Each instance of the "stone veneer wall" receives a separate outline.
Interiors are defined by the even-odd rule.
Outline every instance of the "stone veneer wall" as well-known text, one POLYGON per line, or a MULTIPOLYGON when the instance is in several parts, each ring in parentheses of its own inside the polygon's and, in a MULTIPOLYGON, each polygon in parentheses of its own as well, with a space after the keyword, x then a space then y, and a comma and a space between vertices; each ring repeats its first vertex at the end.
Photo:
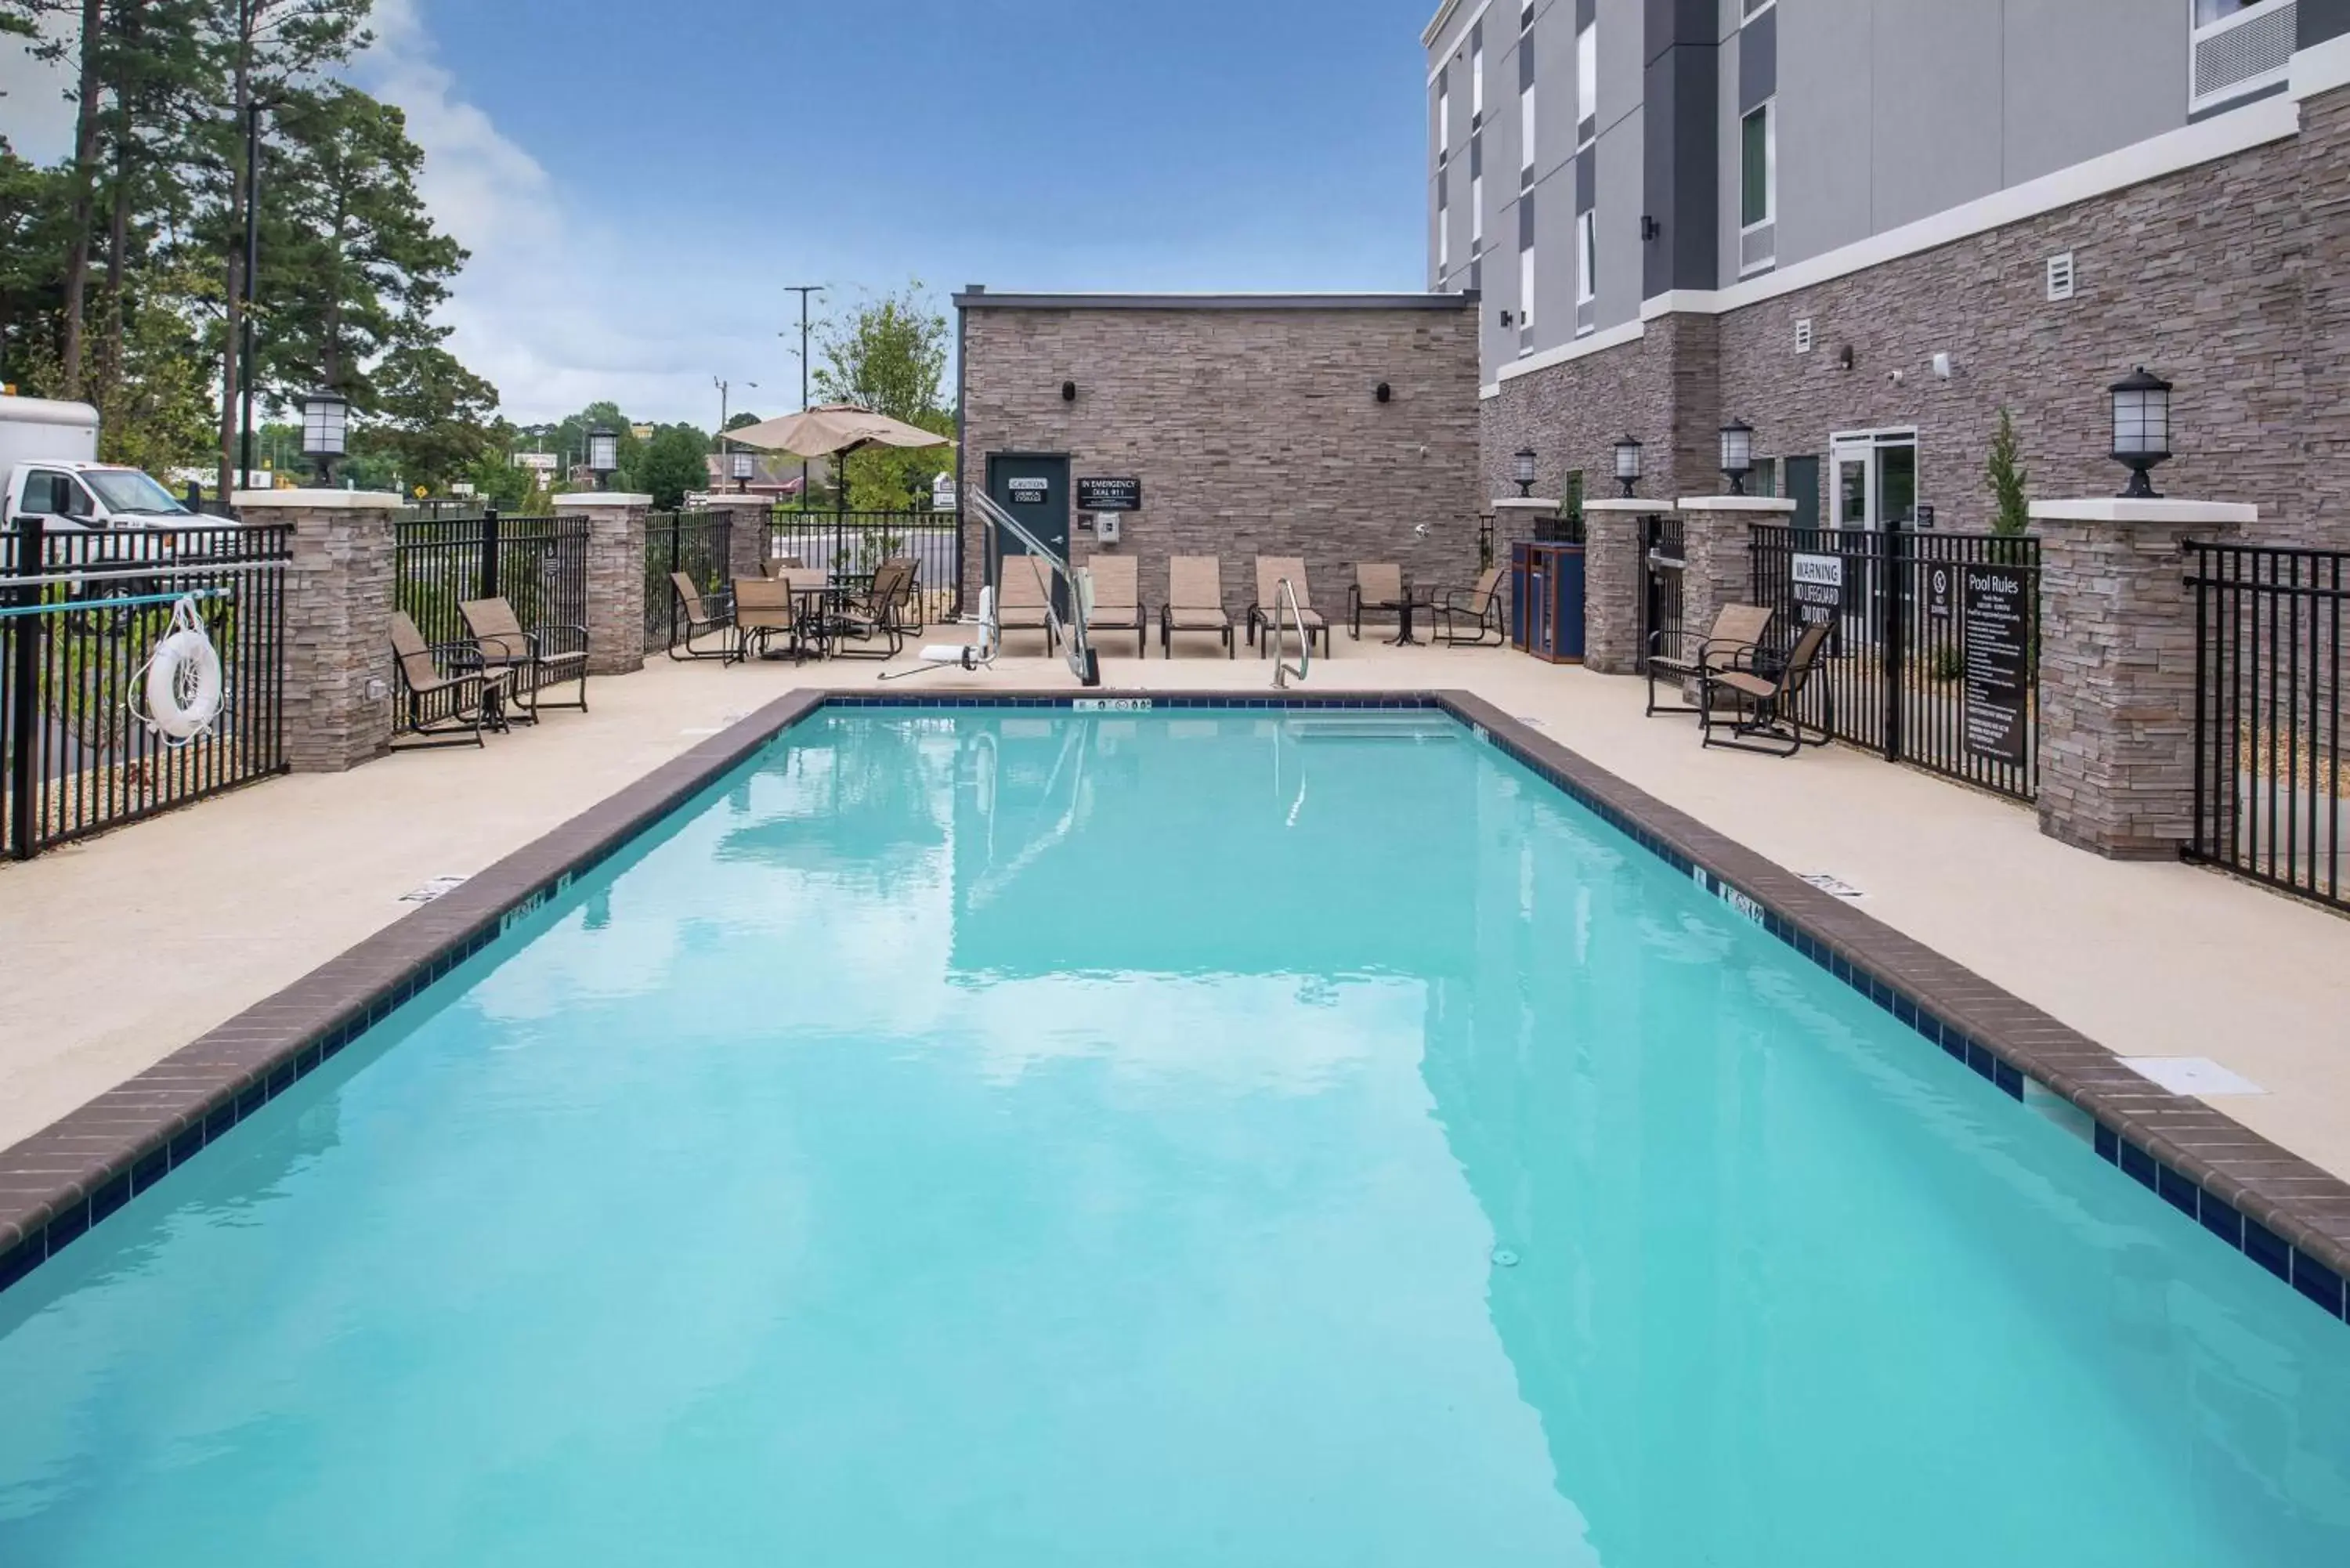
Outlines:
MULTIPOLYGON (((1466 584, 1475 576, 1478 513, 1477 315, 1473 297, 1456 308, 1029 308, 974 303, 963 315, 963 485, 983 488, 990 452, 1068 452, 1074 477, 1140 478, 1144 510, 1124 519, 1123 541, 1108 552, 1139 556, 1142 597, 1154 614, 1166 595, 1170 556, 1220 556, 1227 606, 1236 618, 1254 597, 1254 556, 1304 556, 1316 607, 1337 622, 1357 561, 1399 562, 1424 585, 1466 584), (1065 380, 1079 388, 1075 403, 1061 399, 1065 380), (1384 380, 1393 400, 1378 404, 1374 389, 1384 380)), ((976 526, 966 549, 966 596, 974 603, 985 550, 976 526)), ((1073 514, 1072 552, 1082 561, 1098 548, 1073 514)))
POLYGON ((2140 362, 2174 382, 2175 460, 2156 475, 2164 493, 2254 503, 2262 511, 2257 539, 2350 546, 2350 90, 2304 101, 2301 135, 1715 317, 1679 314, 1648 322, 1644 339, 1506 382, 1484 405, 1482 463, 1487 487, 1505 482, 1512 452, 1529 444, 1541 452, 1545 484, 1581 466, 1602 494, 1614 439, 1627 429, 1648 444, 1649 495, 1670 496, 1659 447, 1673 445, 1670 484, 1684 493, 1717 493, 1713 432, 1731 414, 1754 425, 1758 456, 1818 455, 1825 490, 1830 432, 1915 424, 1919 433, 1920 494, 1944 528, 1982 529, 1991 508, 1982 472, 2000 407, 2012 410, 2034 497, 2114 493, 2126 477, 2108 457, 2108 385, 2140 362), (2078 269, 2075 298, 2056 304, 2044 299, 2045 258, 2069 248, 2078 269), (1795 353, 1794 322, 1813 321, 1815 348, 1795 353), (1929 368, 1937 351, 1953 356, 1954 377, 1940 382, 1929 368), (1856 362, 1848 373, 1836 361, 1848 344, 1856 362))

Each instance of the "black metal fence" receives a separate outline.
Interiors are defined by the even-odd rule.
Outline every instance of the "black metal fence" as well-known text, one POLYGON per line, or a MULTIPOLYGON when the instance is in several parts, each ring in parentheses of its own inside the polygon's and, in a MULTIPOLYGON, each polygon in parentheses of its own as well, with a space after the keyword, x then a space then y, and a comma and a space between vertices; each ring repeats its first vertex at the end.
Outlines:
MULTIPOLYGON (((511 605, 520 626, 537 634, 557 628, 584 628, 588 620, 587 559, 588 524, 585 517, 504 516, 491 511, 476 516, 399 522, 395 533, 395 607, 410 615, 426 641, 436 646, 465 642, 467 636, 460 607, 466 601, 503 597, 511 605)), ((394 722, 402 731, 436 715, 411 713, 402 703, 394 722)), ((575 639, 553 646, 577 646, 575 639)))
POLYGON ((1661 646, 1671 646, 1683 628, 1685 563, 1684 521, 1676 515, 1654 514, 1642 518, 1640 661, 1645 671, 1648 657, 1661 646))
POLYGON ((2350 553, 2227 544, 2189 544, 2187 556, 2198 620, 2194 824, 2189 856, 2337 908, 2350 908, 2344 886, 2345 829, 2350 829, 2350 773, 2343 751, 2343 634, 2350 553))
POLYGON ((54 846, 171 809, 285 770, 283 701, 285 668, 284 576, 291 548, 288 527, 223 525, 46 535, 37 527, 0 535, 0 853, 23 860, 54 846), (144 720, 150 662, 172 628, 175 607, 187 596, 222 666, 219 715, 192 737, 174 741, 144 720))
POLYGON ((836 579, 854 582, 868 578, 880 561, 910 557, 917 564, 917 604, 931 620, 961 613, 963 546, 959 512, 803 512, 778 510, 772 517, 767 554, 770 558, 793 557, 807 567, 831 570, 836 579))
POLYGON ((2037 792, 2040 545, 2030 537, 1907 530, 1808 529, 1758 524, 1752 532, 1754 601, 1773 610, 1772 637, 1783 654, 1807 624, 1825 618, 1835 625, 1823 663, 1803 691, 1799 707, 1804 722, 1855 745, 2014 798, 2031 801, 2037 792))
POLYGON ((645 567, 645 645, 647 652, 663 652, 672 647, 684 629, 671 575, 684 572, 702 594, 714 594, 727 585, 732 534, 731 514, 724 512, 687 511, 652 514, 648 520, 645 567))

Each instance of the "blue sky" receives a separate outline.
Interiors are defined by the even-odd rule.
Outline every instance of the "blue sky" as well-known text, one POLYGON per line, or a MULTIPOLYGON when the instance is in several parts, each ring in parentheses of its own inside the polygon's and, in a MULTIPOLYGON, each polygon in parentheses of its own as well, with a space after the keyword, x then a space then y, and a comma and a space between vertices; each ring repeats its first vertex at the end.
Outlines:
MULTIPOLYGON (((545 418, 608 395, 639 416, 716 421, 715 376, 736 383, 736 406, 779 412, 797 403, 796 307, 783 285, 823 282, 840 301, 920 277, 941 296, 971 281, 1000 289, 1419 288, 1423 277, 1424 57, 1417 43, 1434 0, 378 0, 378 46, 353 74, 406 109, 427 155, 427 200, 476 254, 450 314, 461 354, 499 385, 513 418, 545 418)), ((0 100, 0 128, 36 152, 47 125, 37 82, 0 100)))

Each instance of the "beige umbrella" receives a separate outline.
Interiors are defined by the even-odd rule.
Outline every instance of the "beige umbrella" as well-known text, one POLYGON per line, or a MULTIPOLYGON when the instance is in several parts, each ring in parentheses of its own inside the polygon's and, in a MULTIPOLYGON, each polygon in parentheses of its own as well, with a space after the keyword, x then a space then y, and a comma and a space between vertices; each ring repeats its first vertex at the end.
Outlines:
POLYGON ((822 406, 725 433, 728 441, 763 450, 786 452, 804 458, 844 456, 864 446, 878 444, 901 448, 925 448, 953 444, 951 439, 852 404, 822 406))
POLYGON ((847 496, 845 459, 855 452, 871 444, 913 449, 954 445, 951 439, 853 404, 824 405, 726 433, 729 441, 763 450, 783 452, 804 458, 836 457, 837 508, 845 510, 847 496))

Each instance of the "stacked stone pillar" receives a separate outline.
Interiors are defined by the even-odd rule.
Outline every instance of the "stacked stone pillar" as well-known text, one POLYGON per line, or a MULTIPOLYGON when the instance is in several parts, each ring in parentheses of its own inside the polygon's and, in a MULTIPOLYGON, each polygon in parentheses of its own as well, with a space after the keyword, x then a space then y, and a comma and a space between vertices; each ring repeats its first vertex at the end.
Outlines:
POLYGON ((1755 524, 1787 524, 1797 507, 1792 499, 1734 495, 1681 497, 1674 505, 1683 522, 1685 558, 1682 625, 1689 633, 1700 639, 1708 635, 1722 607, 1755 601, 1751 527, 1755 524))
POLYGON ((712 513, 726 513, 730 517, 727 579, 762 576, 768 554, 770 524, 775 504, 765 496, 717 494, 707 499, 706 509, 712 513))
POLYGON ((324 490, 239 492, 234 502, 248 524, 291 525, 291 556, 285 584, 284 733, 286 760, 294 772, 345 772, 385 753, 391 737, 390 625, 395 589, 394 516, 401 502, 395 494, 324 490))
POLYGON ((1668 504, 1651 500, 1607 498, 1584 502, 1586 548, 1585 667, 1598 673, 1628 675, 1639 672, 1641 657, 1643 566, 1646 519, 1668 509, 1668 504))
POLYGON ((2186 541, 2226 538, 2258 519, 2253 506, 2184 500, 2089 499, 2033 504, 2030 514, 2042 544, 2039 810, 2043 833, 2112 859, 2174 859, 2193 836, 2193 770, 2197 639, 2193 591, 2186 587, 2186 541))
POLYGON ((589 665, 591 677, 639 673, 644 667, 647 522, 652 497, 642 494, 588 493, 555 497, 554 507, 557 514, 585 516, 589 529, 587 557, 589 665))

